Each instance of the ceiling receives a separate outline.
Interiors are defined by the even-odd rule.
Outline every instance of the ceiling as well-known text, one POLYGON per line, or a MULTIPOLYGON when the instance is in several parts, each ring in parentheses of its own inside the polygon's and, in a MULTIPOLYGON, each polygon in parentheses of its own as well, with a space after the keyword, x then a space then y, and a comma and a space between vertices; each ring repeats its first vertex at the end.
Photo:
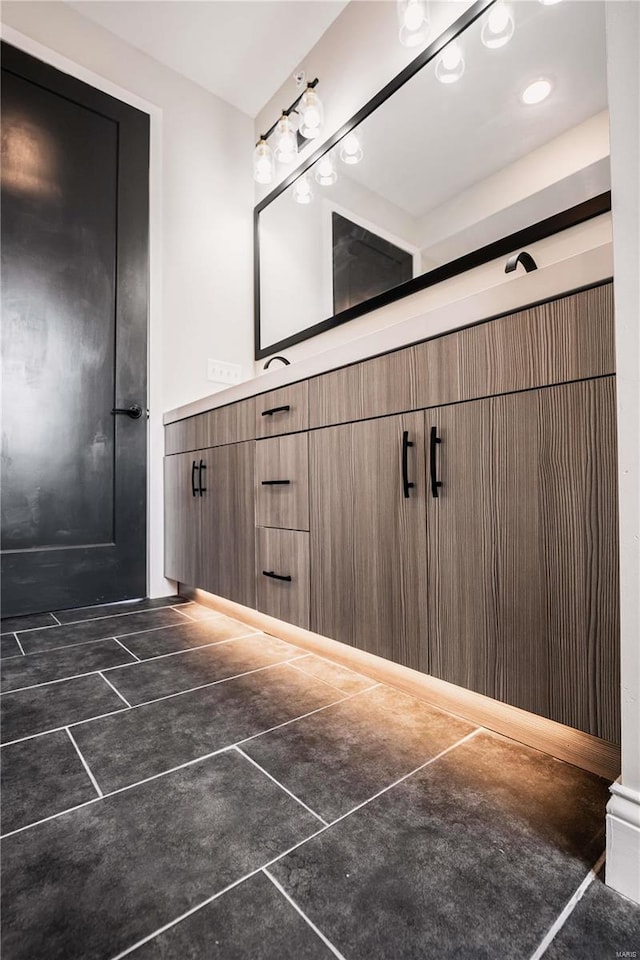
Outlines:
POLYGON ((348 0, 118 0, 77 0, 69 3, 74 9, 135 47, 205 88, 253 118, 279 89, 347 4, 348 0))

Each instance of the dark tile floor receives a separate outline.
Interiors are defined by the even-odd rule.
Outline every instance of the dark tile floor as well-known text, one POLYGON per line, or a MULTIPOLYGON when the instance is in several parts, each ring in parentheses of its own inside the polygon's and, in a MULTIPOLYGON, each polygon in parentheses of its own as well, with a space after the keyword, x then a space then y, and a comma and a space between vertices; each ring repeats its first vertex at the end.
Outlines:
POLYGON ((523 958, 606 960, 618 951, 640 951, 640 909, 609 890, 591 870, 602 852, 607 784, 590 774, 484 730, 231 619, 175 597, 2 620, 2 955, 5 960, 178 960, 402 960, 523 958), (585 892, 571 913, 564 909, 577 891, 585 892))

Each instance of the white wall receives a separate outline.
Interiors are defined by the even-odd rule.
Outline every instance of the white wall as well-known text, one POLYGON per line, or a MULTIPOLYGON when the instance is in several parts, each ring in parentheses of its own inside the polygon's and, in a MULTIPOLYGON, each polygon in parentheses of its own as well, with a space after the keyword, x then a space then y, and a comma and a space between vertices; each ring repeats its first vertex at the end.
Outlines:
POLYGON ((619 784, 613 785, 607 820, 607 884, 640 903, 640 388, 640 63, 640 5, 634 0, 619 0, 607 4, 608 77, 611 127, 615 286, 616 358, 617 374, 619 493, 620 515, 621 635, 622 772, 619 784))
POLYGON ((250 163, 253 134, 251 120, 221 100, 120 40, 60 2, 27 2, 5 2, 2 7, 3 37, 12 44, 151 114, 151 177, 150 194, 151 242, 149 375, 150 433, 149 470, 149 587, 151 595, 162 595, 172 588, 162 575, 163 506, 162 499, 163 411, 214 391, 206 376, 207 357, 240 363, 249 374, 253 366, 251 268, 253 194, 250 163))

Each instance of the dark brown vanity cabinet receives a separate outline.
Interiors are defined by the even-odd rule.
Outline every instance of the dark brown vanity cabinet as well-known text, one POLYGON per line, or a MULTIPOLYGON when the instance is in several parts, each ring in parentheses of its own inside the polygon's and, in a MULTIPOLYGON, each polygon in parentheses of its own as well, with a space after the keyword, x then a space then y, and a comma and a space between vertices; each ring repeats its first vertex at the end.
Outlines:
POLYGON ((428 671, 427 635, 426 505, 423 412, 347 424, 313 431, 309 434, 311 613, 311 630, 418 670, 428 671))
POLYGON ((427 442, 430 447, 427 514, 429 648, 432 675, 614 742, 619 738, 618 681, 618 577, 615 380, 610 376, 437 408, 425 412, 427 442))
POLYGON ((254 457, 254 442, 250 441, 211 448, 165 457, 165 576, 182 584, 204 589, 221 596, 249 606, 255 606, 254 457))

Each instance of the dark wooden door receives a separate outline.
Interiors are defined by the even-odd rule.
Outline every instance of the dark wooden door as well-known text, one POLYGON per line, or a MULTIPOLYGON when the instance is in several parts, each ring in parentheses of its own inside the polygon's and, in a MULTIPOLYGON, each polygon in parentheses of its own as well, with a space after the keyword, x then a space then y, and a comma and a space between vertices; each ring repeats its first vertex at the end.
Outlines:
POLYGON ((255 502, 254 479, 255 441, 249 441, 212 448, 201 452, 207 469, 202 485, 207 488, 202 500, 201 527, 201 568, 196 586, 200 586, 210 592, 250 607, 255 607, 255 502))
POLYGON ((2 542, 3 614, 18 614, 144 596, 146 591, 146 354, 148 262, 148 116, 8 46, 2 44, 2 289, 3 323, 2 542), (126 408, 135 403, 143 410, 138 420, 112 414, 112 408, 126 408))
POLYGON ((423 413, 413 413, 316 430, 309 435, 311 612, 311 630, 415 669, 427 670, 427 629, 424 428, 423 413), (403 436, 413 445, 407 448, 408 498, 403 493, 403 436))
POLYGON ((429 495, 427 514, 431 672, 438 677, 614 742, 619 738, 618 585, 615 378, 605 377, 428 410, 425 415, 428 439, 433 426, 442 442, 436 446, 438 498, 429 495))

